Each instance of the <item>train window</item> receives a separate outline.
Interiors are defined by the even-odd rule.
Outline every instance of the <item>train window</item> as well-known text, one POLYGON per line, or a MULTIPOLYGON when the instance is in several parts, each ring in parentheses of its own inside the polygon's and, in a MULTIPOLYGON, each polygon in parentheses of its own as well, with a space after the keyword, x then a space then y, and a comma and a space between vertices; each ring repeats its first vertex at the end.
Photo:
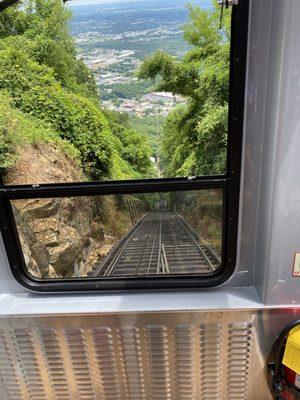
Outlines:
POLYGON ((26 2, 17 2, 0 13, 0 166, 2 173, 0 184, 0 226, 13 274, 20 283, 35 291, 128 289, 214 286, 227 280, 235 268, 247 39, 248 1, 230 2, 217 2, 213 0, 196 0, 188 4, 183 0, 144 1, 98 0, 74 0, 70 3, 59 0, 30 0, 26 2))
POLYGON ((211 274, 220 267, 222 250, 222 226, 223 194, 222 190, 203 190, 186 192, 152 193, 133 195, 121 195, 19 200, 11 201, 28 274, 36 278, 53 279, 80 277, 94 277, 109 278, 113 277, 191 274, 211 274))

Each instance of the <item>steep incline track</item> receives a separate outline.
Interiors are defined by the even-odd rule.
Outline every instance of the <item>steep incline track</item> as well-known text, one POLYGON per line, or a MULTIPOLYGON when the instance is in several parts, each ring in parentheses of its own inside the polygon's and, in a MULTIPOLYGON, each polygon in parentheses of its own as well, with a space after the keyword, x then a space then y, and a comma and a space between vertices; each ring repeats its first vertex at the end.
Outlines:
POLYGON ((105 277, 149 275, 172 274, 193 273, 204 274, 213 272, 220 265, 220 258, 209 248, 200 244, 198 238, 191 228, 177 213, 165 211, 150 212, 123 238, 98 268, 94 270, 90 276, 105 277))

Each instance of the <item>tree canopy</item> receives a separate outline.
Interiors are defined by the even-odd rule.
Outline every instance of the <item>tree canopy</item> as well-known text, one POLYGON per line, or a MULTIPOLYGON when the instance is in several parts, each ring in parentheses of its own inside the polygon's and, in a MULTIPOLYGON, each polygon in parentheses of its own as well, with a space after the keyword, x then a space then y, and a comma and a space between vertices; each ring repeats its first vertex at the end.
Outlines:
MULTIPOLYGON (((46 126, 55 131, 61 138, 70 143, 79 151, 83 168, 89 179, 99 180, 114 177, 119 179, 141 177, 152 173, 152 164, 150 160, 151 149, 143 135, 129 127, 122 126, 122 120, 118 121, 120 133, 108 121, 100 105, 94 78, 90 70, 77 56, 74 41, 69 31, 70 12, 60 0, 23 0, 0 14, 0 92, 9 96, 11 105, 20 110, 25 114, 41 121, 41 126, 46 126)), ((7 131, 7 146, 12 146, 10 136, 7 131)), ((5 145, 1 151, 5 152, 5 145)))
POLYGON ((180 105, 170 113, 165 124, 161 149, 161 153, 165 176, 215 174, 224 173, 226 160, 227 124, 229 81, 230 43, 230 10, 224 10, 223 27, 219 30, 219 9, 216 4, 213 10, 203 10, 196 6, 189 5, 189 20, 184 27, 184 38, 191 48, 180 60, 162 51, 158 51, 144 61, 138 71, 138 76, 143 79, 150 78, 156 81, 156 91, 167 91, 186 97, 186 106, 180 105))

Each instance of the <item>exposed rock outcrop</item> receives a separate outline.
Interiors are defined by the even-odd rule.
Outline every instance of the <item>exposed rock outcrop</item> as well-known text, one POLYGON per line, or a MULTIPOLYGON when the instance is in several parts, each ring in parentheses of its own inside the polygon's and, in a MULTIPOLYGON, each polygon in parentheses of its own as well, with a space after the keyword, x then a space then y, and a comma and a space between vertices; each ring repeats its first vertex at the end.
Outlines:
MULTIPOLYGON (((105 257, 123 232, 129 225, 129 218, 126 214, 119 211, 113 198, 87 197, 75 197, 71 198, 55 198, 20 200, 13 201, 13 207, 24 257, 29 273, 37 278, 55 278, 85 276, 105 257)), ((31 183, 50 183, 74 181, 79 181, 84 179, 81 169, 58 150, 47 144, 41 144, 39 149, 28 146, 27 153, 23 149, 19 160, 13 169, 9 170, 5 182, 17 184, 31 183), (24 161, 24 156, 28 161, 28 152, 33 157, 30 163, 24 161)))
MULTIPOLYGON (((70 199, 39 199, 37 200, 19 200, 14 202, 14 210, 19 230, 20 239, 23 250, 26 263, 32 274, 36 277, 47 277, 51 275, 55 277, 72 277, 74 273, 74 263, 85 262, 85 248, 89 247, 92 239, 92 226, 93 216, 91 211, 91 207, 87 207, 85 199, 81 204, 77 204, 78 208, 69 213, 70 199)), ((102 244, 99 240, 96 245, 101 248, 102 244)))

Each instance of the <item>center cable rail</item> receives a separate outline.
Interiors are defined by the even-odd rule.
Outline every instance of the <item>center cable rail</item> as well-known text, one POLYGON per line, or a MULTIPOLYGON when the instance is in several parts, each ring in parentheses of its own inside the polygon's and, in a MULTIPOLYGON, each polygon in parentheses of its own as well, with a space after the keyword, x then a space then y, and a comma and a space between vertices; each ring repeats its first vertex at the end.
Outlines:
POLYGON ((142 218, 120 242, 115 247, 102 262, 102 263, 88 275, 92 277, 144 276, 151 275, 174 274, 189 273, 206 274, 214 272, 219 266, 221 261, 220 258, 213 249, 199 241, 199 237, 186 221, 176 213, 164 210, 149 213, 142 218))

